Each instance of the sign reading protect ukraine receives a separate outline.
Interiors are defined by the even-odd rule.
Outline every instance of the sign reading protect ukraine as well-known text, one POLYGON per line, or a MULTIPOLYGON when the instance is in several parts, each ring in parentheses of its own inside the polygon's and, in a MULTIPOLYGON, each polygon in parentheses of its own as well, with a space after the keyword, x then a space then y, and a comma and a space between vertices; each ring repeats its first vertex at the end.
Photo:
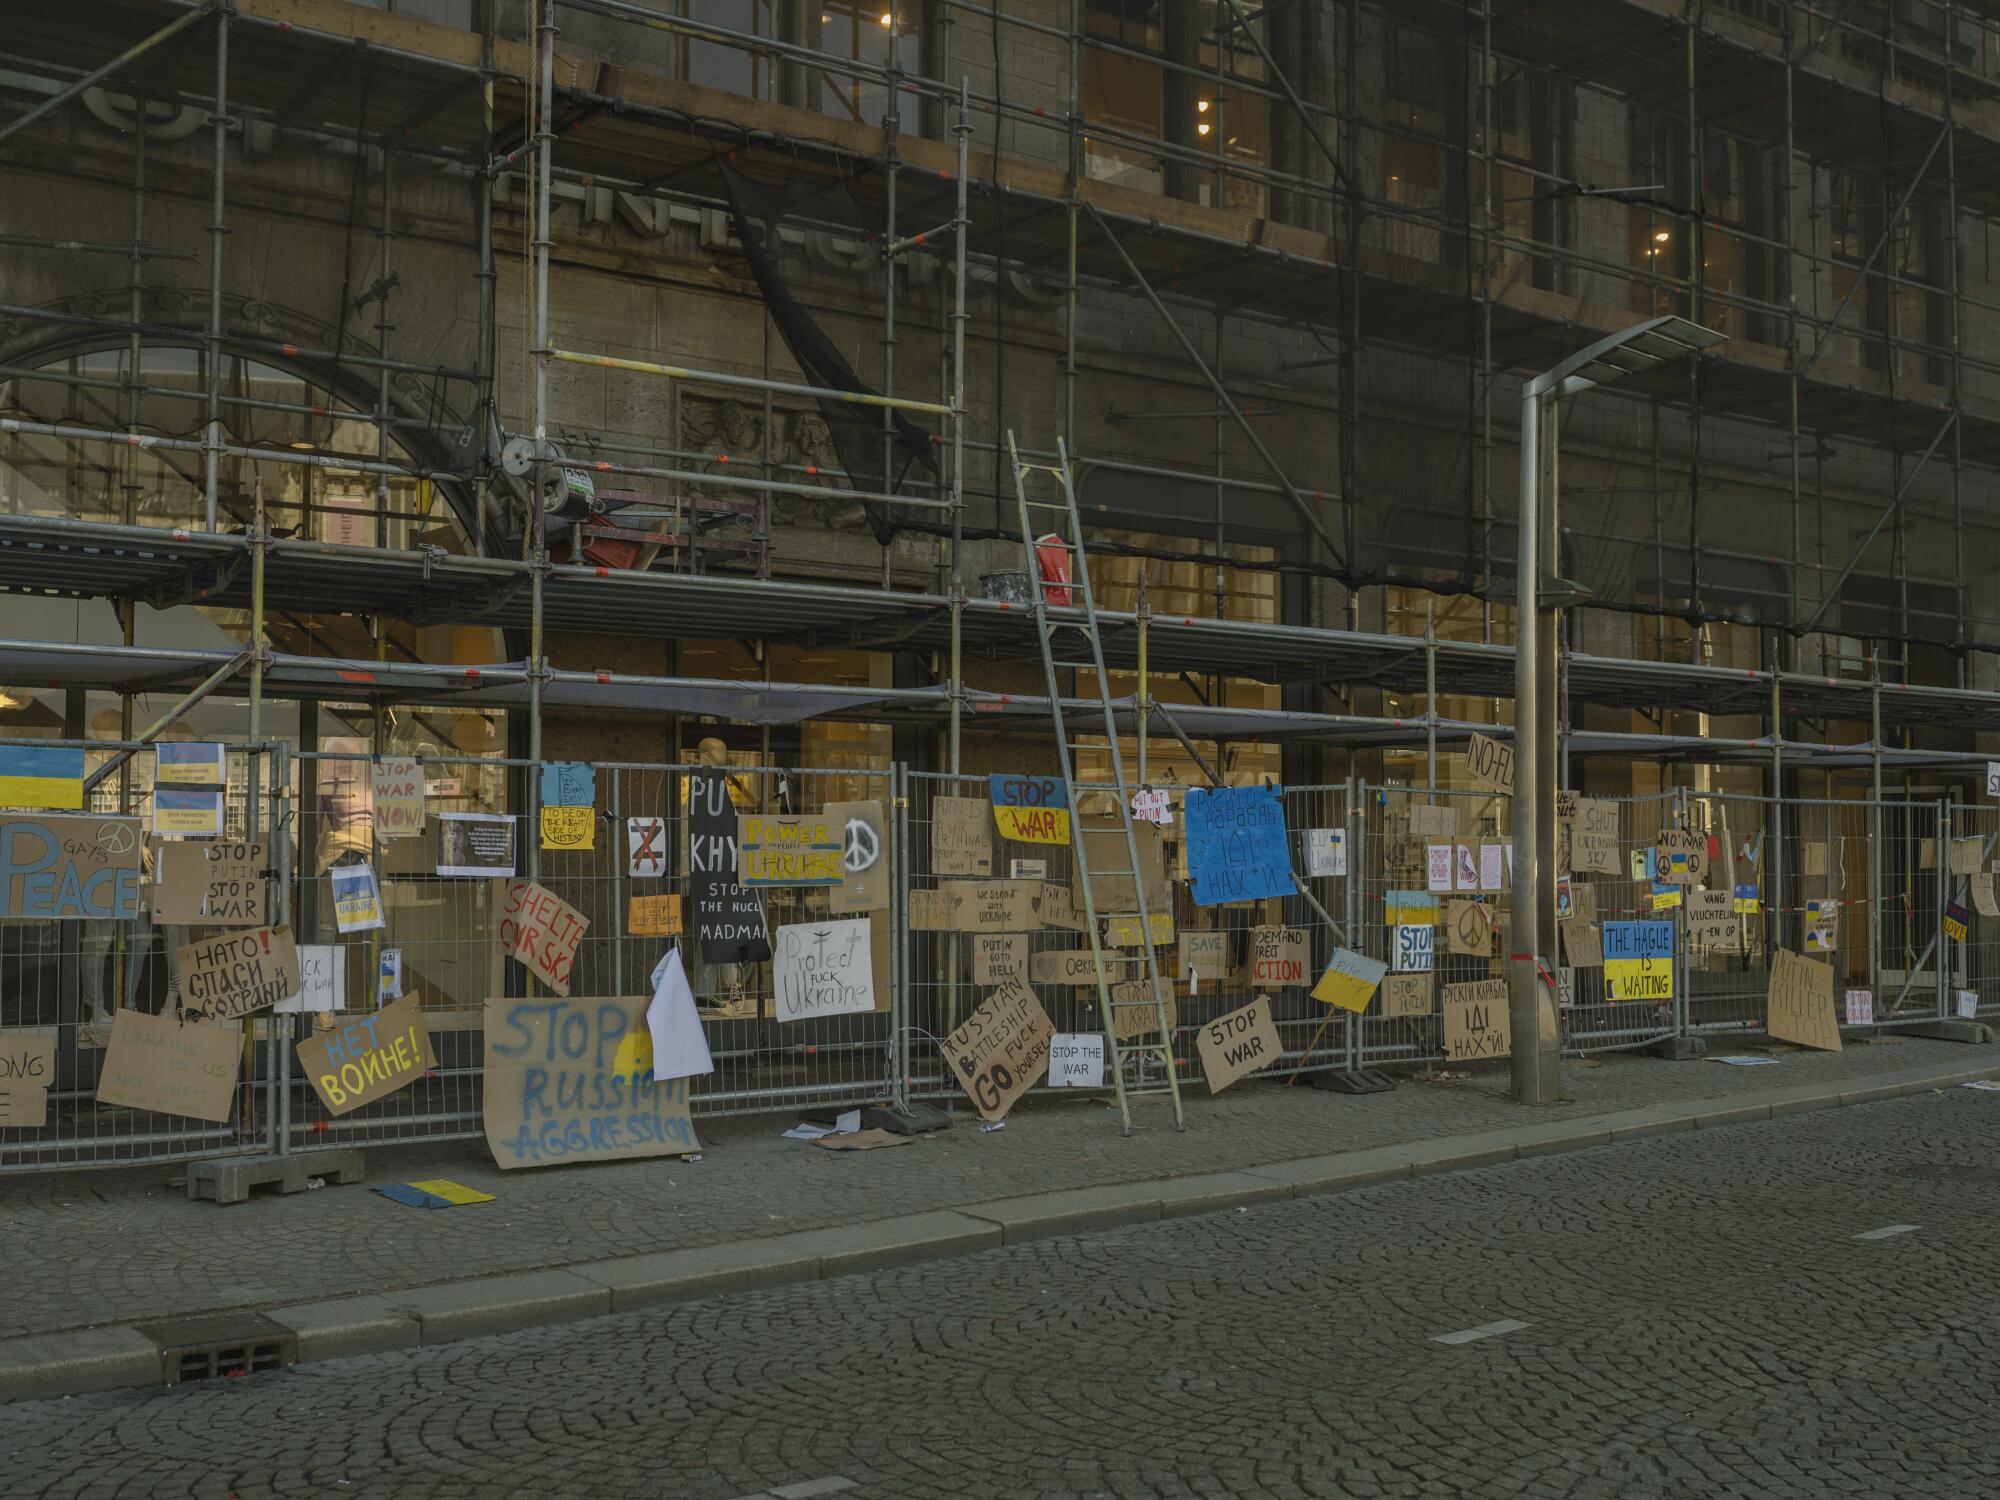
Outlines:
POLYGON ((75 816, 0 816, 0 918, 135 920, 140 914, 141 826, 136 818, 75 816))
POLYGON ((1060 777, 991 774, 988 781, 995 824, 1002 837, 1026 843, 1068 845, 1071 837, 1067 789, 1060 777))

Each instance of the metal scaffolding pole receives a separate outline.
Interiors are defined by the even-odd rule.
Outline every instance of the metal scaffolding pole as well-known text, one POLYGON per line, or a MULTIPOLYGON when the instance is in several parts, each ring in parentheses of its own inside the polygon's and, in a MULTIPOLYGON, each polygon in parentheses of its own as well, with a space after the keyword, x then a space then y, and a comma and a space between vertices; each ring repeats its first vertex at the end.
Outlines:
POLYGON ((534 447, 533 487, 524 510, 524 524, 532 566, 532 586, 529 663, 529 773, 525 790, 528 815, 524 832, 529 878, 539 877, 540 764, 542 759, 542 705, 547 666, 544 654, 544 594, 548 563, 546 531, 542 523, 543 498, 548 487, 548 371, 552 353, 549 314, 549 270, 551 243, 551 165, 554 137, 552 127, 556 0, 538 0, 537 79, 533 124, 536 140, 535 221, 533 225, 534 287, 533 411, 534 447))
POLYGON ((963 610, 966 603, 962 564, 964 521, 964 465, 966 413, 965 354, 966 350, 969 219, 969 142, 972 131, 968 105, 969 83, 962 79, 959 105, 953 128, 956 145, 956 211, 954 227, 954 284, 951 320, 951 433, 949 486, 951 503, 950 570, 949 585, 951 644, 948 768, 953 775, 959 774, 965 687, 963 671, 963 610))
POLYGON ((228 45, 232 6, 225 0, 216 10, 214 111, 211 117, 213 154, 210 238, 210 302, 208 313, 205 374, 207 405, 204 470, 204 525, 211 533, 217 529, 222 433, 218 398, 223 344, 223 249, 226 233, 226 160, 228 121, 228 45))
POLYGON ((226 27, 228 12, 226 5, 204 4, 188 11, 159 30, 131 46, 107 63, 75 80, 17 118, 0 125, 0 142, 31 126, 121 71, 135 60, 207 18, 213 10, 219 23, 226 27))

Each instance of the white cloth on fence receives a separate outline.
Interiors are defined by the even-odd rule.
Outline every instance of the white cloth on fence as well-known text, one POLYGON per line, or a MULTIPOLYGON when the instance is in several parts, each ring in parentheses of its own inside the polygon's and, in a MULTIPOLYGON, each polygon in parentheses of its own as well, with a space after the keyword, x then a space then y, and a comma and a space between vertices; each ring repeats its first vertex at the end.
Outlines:
POLYGON ((714 1065, 682 961, 678 945, 669 949, 652 972, 653 997, 645 1013, 653 1045, 653 1073, 656 1081, 713 1073, 714 1065))

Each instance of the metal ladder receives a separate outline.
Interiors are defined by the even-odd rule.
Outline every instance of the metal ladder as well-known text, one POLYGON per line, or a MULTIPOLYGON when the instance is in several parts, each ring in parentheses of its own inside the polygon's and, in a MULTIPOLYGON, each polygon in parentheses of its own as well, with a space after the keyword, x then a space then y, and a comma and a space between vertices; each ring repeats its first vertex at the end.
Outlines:
POLYGON ((1099 1007, 1123 1134, 1131 1134, 1130 1092, 1161 1092, 1155 1088, 1127 1091, 1125 1059, 1156 1055, 1177 1130, 1186 1129, 1173 1048, 1134 828, 1131 797, 1106 669, 1066 448, 1059 440, 1057 466, 1023 464, 1012 429, 1008 436, 1026 569, 1033 591, 1033 617, 1068 805, 1075 878, 1094 964, 1099 1007), (1125 868, 1093 872, 1106 879, 1129 878, 1132 909, 1098 912, 1075 770, 1075 745, 1071 741, 1058 679, 1058 668, 1089 668, 1094 675, 1100 720, 1112 767, 1113 785, 1091 783, 1081 789, 1114 794, 1125 854, 1125 868), (1043 579, 1031 515, 1038 512, 1054 517, 1049 529, 1071 562, 1069 583, 1043 579), (1153 1036, 1121 1048, 1117 1013, 1150 1007, 1153 1036), (1107 951, 1104 921, 1134 924, 1138 952, 1107 951), (1048 590, 1067 587, 1080 602, 1080 618, 1050 619, 1048 590), (1061 632, 1081 635, 1090 647, 1087 660, 1058 660, 1056 638, 1061 632), (1061 496, 1057 501, 1030 500, 1026 489, 1029 477, 1040 473, 1052 478, 1061 496))

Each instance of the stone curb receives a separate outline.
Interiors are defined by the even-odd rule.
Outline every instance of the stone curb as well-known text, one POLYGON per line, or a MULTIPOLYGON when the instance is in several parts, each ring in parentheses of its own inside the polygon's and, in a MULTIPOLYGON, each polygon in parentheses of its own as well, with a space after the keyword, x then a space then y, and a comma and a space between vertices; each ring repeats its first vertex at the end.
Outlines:
MULTIPOLYGON (((1273 1163, 1231 1171, 1050 1192, 786 1235, 264 1309, 268 1317, 297 1335, 299 1362, 386 1353, 728 1293, 794 1284, 964 1255, 981 1249, 1330 1193, 1672 1133, 1708 1129, 1893 1099, 2000 1076, 1998 1064, 1940 1072, 1919 1069, 1782 1089, 1725 1100, 1698 1100, 1273 1163)), ((0 1339, 0 1401, 50 1398, 160 1383, 161 1357, 154 1342, 131 1327, 110 1326, 0 1339)))

